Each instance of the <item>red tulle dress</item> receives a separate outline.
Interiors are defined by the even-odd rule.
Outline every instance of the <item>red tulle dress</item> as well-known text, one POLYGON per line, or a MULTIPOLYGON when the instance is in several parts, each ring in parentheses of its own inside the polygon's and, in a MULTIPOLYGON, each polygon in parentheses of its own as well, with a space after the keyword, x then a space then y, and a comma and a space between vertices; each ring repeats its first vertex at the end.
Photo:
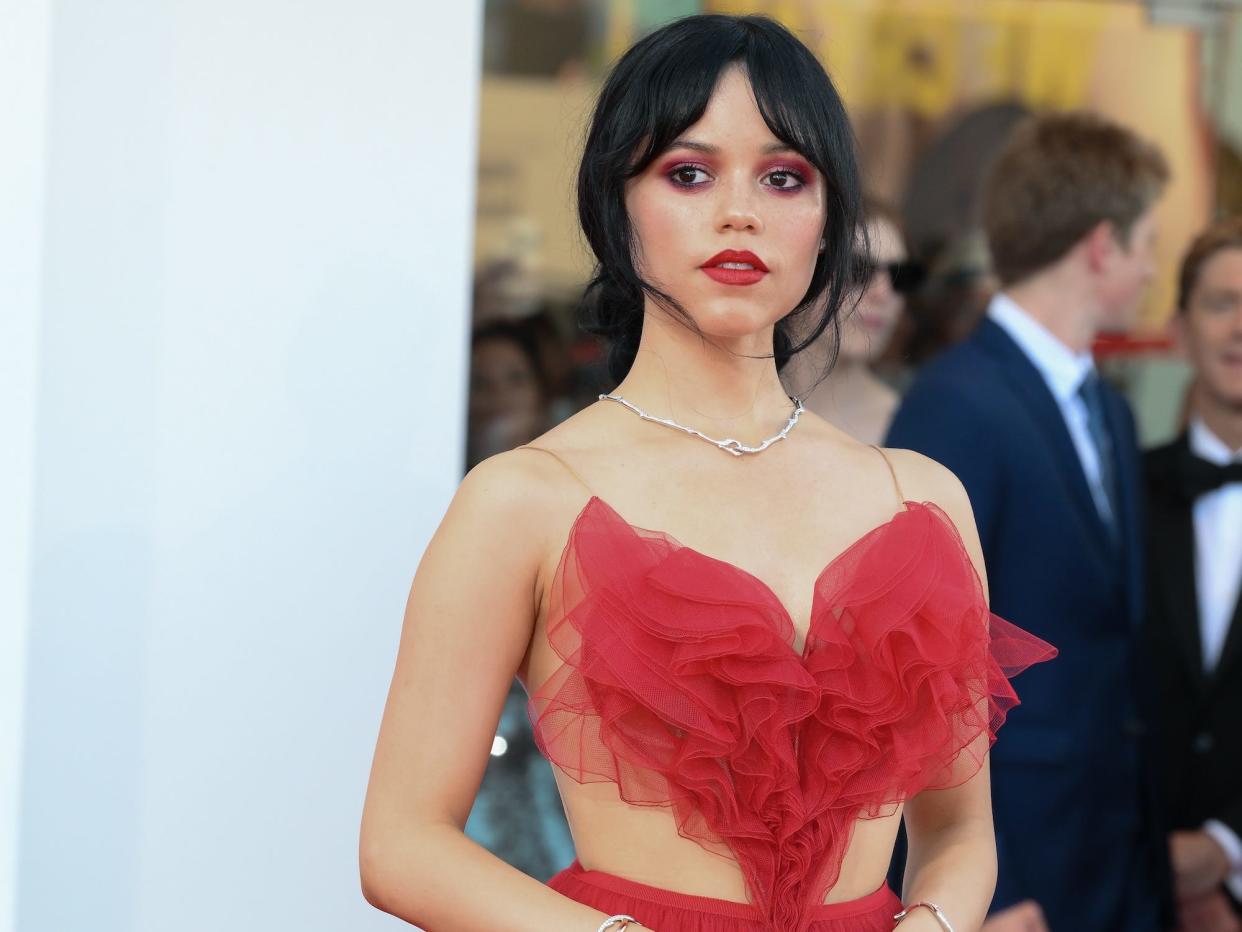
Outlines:
MULTIPOLYGON (((548 639, 562 663, 547 680, 531 689, 529 711, 540 750, 575 782, 614 782, 622 799, 633 805, 669 807, 681 835, 736 862, 744 875, 749 905, 668 894, 683 906, 703 900, 696 930, 755 928, 780 932, 820 929, 837 904, 823 905, 826 892, 836 883, 855 820, 894 813, 898 805, 923 790, 958 785, 977 772, 1008 710, 1019 702, 1007 678, 1057 653, 1053 647, 990 613, 977 575, 953 524, 936 505, 910 501, 888 521, 865 534, 824 568, 815 582, 810 627, 801 651, 796 647, 794 623, 770 586, 738 567, 681 545, 667 534, 633 527, 599 497, 592 495, 572 526, 551 590, 548 639), (733 918, 708 914, 742 910, 733 918)), ((584 885, 594 874, 575 865, 551 885, 606 912, 635 908, 662 891, 603 875, 604 884, 584 885), (594 894, 612 885, 615 895, 594 894)), ((885 886, 868 919, 844 920, 832 929, 891 929, 896 897, 885 886)), ((661 922, 687 926, 690 912, 635 918, 662 932, 661 922)))

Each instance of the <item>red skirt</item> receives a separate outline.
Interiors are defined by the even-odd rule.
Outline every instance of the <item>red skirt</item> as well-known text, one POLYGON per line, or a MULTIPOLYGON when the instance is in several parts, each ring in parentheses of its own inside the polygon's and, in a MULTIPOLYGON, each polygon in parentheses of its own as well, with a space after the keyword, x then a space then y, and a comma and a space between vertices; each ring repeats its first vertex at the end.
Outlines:
MULTIPOLYGON (((681 893, 638 883, 608 873, 586 870, 576 861, 548 881, 549 887, 576 901, 609 914, 624 914, 632 916, 647 928, 660 932, 760 932, 764 927, 758 911, 750 904, 681 893)), ((821 905, 812 909, 810 932, 892 932, 895 926, 893 916, 903 908, 899 897, 886 884, 869 895, 853 900, 821 905)))

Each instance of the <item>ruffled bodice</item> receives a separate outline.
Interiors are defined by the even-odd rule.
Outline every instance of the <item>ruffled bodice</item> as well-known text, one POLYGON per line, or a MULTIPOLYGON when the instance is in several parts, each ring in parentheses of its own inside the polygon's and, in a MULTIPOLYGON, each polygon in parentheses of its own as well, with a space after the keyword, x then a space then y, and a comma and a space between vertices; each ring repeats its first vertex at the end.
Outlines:
POLYGON ((612 781, 628 804, 671 807, 680 834, 739 863, 750 898, 774 932, 803 932, 809 909, 836 883, 855 820, 885 815, 921 790, 958 785, 977 772, 1008 709, 1019 702, 1007 678, 1055 654, 1054 648, 990 613, 977 575, 952 522, 933 504, 910 502, 890 520, 864 535, 824 568, 815 582, 810 625, 801 654, 795 647, 795 625, 772 589, 743 569, 681 545, 667 534, 632 527, 599 497, 591 497, 574 523, 557 569, 549 604, 548 639, 562 664, 531 692, 529 708, 537 742, 547 758, 578 783, 612 781))

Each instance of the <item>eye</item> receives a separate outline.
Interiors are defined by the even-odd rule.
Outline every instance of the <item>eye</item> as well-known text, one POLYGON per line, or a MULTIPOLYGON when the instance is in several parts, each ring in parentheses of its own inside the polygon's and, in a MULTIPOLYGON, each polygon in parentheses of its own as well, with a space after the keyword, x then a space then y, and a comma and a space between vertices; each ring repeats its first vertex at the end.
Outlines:
POLYGON ((668 176, 673 183, 682 187, 692 187, 697 186, 707 181, 709 177, 707 172, 703 167, 689 163, 676 166, 669 171, 668 176))
POLYGON ((805 186, 805 179, 802 173, 794 169, 788 168, 780 168, 769 172, 766 177, 768 185, 778 190, 785 191, 796 191, 805 186))

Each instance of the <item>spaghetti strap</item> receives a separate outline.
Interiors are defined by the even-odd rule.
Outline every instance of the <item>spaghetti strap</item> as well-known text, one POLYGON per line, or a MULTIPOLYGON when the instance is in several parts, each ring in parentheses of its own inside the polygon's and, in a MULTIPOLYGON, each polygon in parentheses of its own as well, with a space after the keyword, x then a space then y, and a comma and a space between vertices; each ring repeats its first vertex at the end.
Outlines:
POLYGON ((884 460, 892 479, 897 495, 899 505, 904 508, 906 500, 895 470, 891 461, 882 448, 873 444, 872 447, 880 456, 884 460))
POLYGON ((540 452, 548 455, 558 462, 564 470, 568 472, 588 493, 593 496, 596 494, 592 488, 572 466, 560 455, 547 448, 530 444, 524 444, 513 449, 517 450, 528 450, 540 452))

